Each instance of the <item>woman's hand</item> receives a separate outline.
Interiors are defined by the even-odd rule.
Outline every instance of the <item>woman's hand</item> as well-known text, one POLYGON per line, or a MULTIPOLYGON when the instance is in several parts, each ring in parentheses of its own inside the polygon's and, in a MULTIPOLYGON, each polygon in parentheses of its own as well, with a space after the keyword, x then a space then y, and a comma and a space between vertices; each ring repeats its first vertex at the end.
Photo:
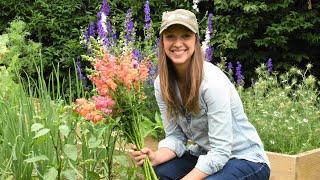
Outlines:
POLYGON ((149 157, 150 163, 151 161, 152 166, 156 165, 155 158, 156 160, 155 156, 156 158, 155 152, 153 151, 149 148, 144 148, 139 151, 137 150, 136 146, 132 144, 131 147, 132 150, 131 155, 135 160, 138 166, 142 166, 145 158, 148 157, 149 157))

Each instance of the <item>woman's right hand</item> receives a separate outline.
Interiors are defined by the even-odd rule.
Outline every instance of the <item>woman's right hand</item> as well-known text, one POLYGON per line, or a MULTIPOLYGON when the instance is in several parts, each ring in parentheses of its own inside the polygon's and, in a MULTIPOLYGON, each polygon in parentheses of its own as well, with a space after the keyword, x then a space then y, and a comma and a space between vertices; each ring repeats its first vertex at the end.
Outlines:
POLYGON ((150 161, 153 166, 155 165, 155 152, 153 151, 149 148, 144 148, 139 151, 140 150, 137 150, 136 146, 132 144, 131 147, 132 150, 131 155, 134 159, 136 162, 138 166, 142 166, 145 158, 148 157, 150 161))

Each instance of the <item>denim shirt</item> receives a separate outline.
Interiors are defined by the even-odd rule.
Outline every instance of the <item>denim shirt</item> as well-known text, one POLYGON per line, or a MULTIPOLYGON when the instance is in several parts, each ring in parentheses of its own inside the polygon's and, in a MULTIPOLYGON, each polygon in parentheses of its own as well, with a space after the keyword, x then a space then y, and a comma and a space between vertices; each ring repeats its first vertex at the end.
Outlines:
MULTIPOLYGON (((200 112, 195 115, 187 112, 177 116, 175 120, 166 117, 167 107, 164 101, 161 92, 159 75, 155 80, 154 85, 156 98, 160 111, 166 135, 164 139, 159 142, 158 148, 166 147, 176 153, 177 157, 181 157, 188 149, 192 155, 199 156, 196 168, 205 173, 210 175, 222 169, 229 159, 233 158, 242 159, 254 162, 266 163, 270 168, 270 165, 262 143, 255 128, 249 121, 244 111, 242 103, 237 91, 226 75, 216 66, 208 62, 204 62, 204 75, 201 83, 199 95, 200 112), (187 141, 193 142, 187 147, 187 141)), ((181 101, 180 93, 177 85, 177 95, 181 101)))

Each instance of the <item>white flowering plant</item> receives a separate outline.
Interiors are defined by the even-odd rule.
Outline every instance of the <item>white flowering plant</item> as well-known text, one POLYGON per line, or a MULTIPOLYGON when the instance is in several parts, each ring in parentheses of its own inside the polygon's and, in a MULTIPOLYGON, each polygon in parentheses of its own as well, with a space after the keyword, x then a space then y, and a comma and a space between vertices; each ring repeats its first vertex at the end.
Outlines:
POLYGON ((244 89, 241 87, 238 88, 242 99, 244 102, 244 107, 249 119, 255 126, 265 146, 265 149, 269 151, 290 154, 295 154, 320 147, 319 134, 320 136, 320 103, 319 92, 317 89, 317 79, 313 76, 307 74, 312 67, 310 63, 304 72, 296 67, 283 74, 278 74, 267 70, 267 66, 263 64, 256 71, 258 75, 258 79, 250 88, 244 89))

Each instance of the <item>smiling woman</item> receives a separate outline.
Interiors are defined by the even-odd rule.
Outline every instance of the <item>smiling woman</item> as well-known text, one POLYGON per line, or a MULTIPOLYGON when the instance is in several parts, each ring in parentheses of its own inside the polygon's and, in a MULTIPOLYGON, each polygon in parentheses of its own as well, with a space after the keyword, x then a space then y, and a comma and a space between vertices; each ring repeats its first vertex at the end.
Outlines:
POLYGON ((134 146, 132 154, 138 165, 142 165, 145 157, 149 157, 160 179, 181 179, 185 180, 192 179, 257 179, 261 180, 268 179, 270 174, 269 162, 261 141, 254 127, 248 120, 243 108, 241 100, 234 86, 223 72, 213 64, 204 61, 203 53, 200 46, 198 25, 195 14, 185 9, 178 9, 163 14, 160 30, 159 63, 159 75, 156 79, 154 85, 156 99, 160 110, 166 136, 158 145, 158 150, 154 151, 147 147, 138 151, 134 146), (191 146, 187 146, 187 141, 192 141, 191 146))
MULTIPOLYGON (((187 63, 191 58, 193 54, 195 46, 196 38, 196 34, 184 26, 180 25, 173 25, 166 29, 163 33, 163 46, 166 54, 176 66, 175 65, 177 71, 180 72, 184 72, 186 68, 187 63)), ((180 74, 179 72, 178 75, 180 74)))

